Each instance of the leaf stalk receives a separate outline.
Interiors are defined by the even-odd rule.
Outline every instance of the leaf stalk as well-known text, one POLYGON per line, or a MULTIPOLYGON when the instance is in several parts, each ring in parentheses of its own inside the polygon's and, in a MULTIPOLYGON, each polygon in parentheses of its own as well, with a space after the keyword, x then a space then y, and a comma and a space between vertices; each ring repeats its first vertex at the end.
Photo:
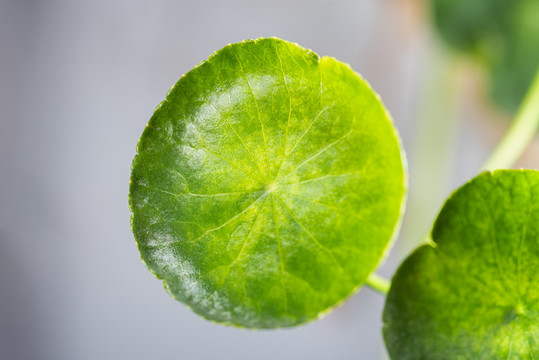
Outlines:
POLYGON ((391 281, 373 272, 369 276, 366 281, 366 284, 374 290, 377 291, 383 295, 386 295, 389 291, 391 285, 391 281))

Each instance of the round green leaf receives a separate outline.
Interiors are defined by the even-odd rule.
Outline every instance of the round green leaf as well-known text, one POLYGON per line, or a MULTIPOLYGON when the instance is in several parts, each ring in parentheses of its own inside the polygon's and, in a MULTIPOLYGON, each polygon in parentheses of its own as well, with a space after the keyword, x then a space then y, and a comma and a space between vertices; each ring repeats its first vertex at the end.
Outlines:
POLYGON ((539 0, 432 0, 433 19, 442 37, 455 47, 479 58, 486 67, 489 74, 490 88, 493 99, 504 108, 513 113, 522 101, 525 94, 530 85, 539 65, 539 0))
POLYGON ((445 203, 434 225, 432 236, 434 244, 421 246, 401 265, 393 280, 384 311, 384 334, 387 347, 392 359, 404 360, 431 359, 539 359, 539 292, 537 288, 539 271, 539 172, 530 170, 501 170, 483 173, 456 191, 445 203))
POLYGON ((398 138, 388 115, 378 97, 363 80, 346 65, 328 57, 319 58, 315 53, 288 42, 271 38, 232 44, 218 51, 182 77, 155 111, 139 142, 132 168, 130 195, 133 231, 144 262, 157 277, 163 279, 168 292, 205 318, 227 324, 257 328, 292 326, 314 319, 352 294, 378 265, 399 223, 405 190, 405 175, 398 138))

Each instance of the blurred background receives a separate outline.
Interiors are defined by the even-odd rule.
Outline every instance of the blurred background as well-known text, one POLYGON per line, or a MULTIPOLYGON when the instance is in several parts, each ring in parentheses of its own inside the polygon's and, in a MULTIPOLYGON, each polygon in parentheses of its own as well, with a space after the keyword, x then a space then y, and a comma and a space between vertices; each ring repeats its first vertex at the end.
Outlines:
MULTIPOLYGON (((457 34, 442 36, 435 31, 430 3, 420 0, 277 0, 260 2, 253 0, 216 1, 60 0, 0 0, 0 359, 8 359, 290 359, 383 359, 385 354, 381 332, 384 297, 366 288, 324 319, 299 328, 275 331, 249 331, 212 324, 171 299, 142 263, 130 230, 127 200, 130 167, 138 138, 156 106, 182 74, 226 44, 250 38, 276 36, 348 63, 371 83, 393 115, 407 152, 410 177, 408 208, 400 238, 379 272, 389 277, 426 232, 446 196, 455 188, 474 176, 505 130, 523 92, 517 89, 516 101, 496 101, 507 98, 489 87, 513 78, 508 70, 498 80, 490 69, 500 67, 498 49, 510 53, 499 36, 487 43, 461 43, 457 34)), ((539 168, 539 144, 535 141, 514 167, 539 168)), ((505 2, 533 4, 523 12, 531 25, 539 24, 539 8, 536 0, 505 2)), ((452 26, 437 18, 443 30, 452 26)), ((454 21, 460 29, 464 19, 454 21)), ((499 15, 507 10, 496 8, 499 15)))

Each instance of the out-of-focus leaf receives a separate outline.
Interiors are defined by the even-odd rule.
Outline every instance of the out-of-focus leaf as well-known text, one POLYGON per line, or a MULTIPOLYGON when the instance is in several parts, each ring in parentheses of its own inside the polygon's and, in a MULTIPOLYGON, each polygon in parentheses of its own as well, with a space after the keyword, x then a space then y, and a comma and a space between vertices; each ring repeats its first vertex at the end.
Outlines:
POLYGON ((514 112, 523 99, 528 88, 539 65, 539 0, 432 0, 433 15, 435 23, 442 37, 455 47, 478 58, 485 66, 489 75, 490 89, 493 100, 509 112, 514 112))

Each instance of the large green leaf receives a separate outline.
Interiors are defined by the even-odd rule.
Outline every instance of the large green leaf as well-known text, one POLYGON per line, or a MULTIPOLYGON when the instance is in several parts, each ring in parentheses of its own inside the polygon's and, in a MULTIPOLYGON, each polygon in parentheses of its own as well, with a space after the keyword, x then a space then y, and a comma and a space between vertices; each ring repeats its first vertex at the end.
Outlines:
POLYGON ((432 0, 433 14, 434 20, 443 38, 456 47, 479 58, 487 68, 492 96, 495 101, 507 110, 512 112, 516 110, 528 88, 539 65, 539 0, 432 0))
POLYGON ((218 51, 182 77, 155 111, 139 142, 132 169, 130 196, 133 231, 143 259, 150 271, 163 280, 169 293, 199 314, 211 320, 241 326, 267 328, 296 325, 318 317, 355 292, 379 263, 399 223, 405 190, 405 177, 398 138, 387 113, 377 96, 366 83, 346 65, 328 57, 319 58, 315 53, 288 42, 273 38, 232 44, 218 51))
POLYGON ((539 172, 530 170, 502 170, 492 173, 483 173, 456 191, 445 203, 435 223, 432 235, 434 244, 421 246, 401 266, 394 277, 384 311, 384 335, 391 358, 400 360, 437 359, 535 359, 539 358, 539 266, 539 172))

